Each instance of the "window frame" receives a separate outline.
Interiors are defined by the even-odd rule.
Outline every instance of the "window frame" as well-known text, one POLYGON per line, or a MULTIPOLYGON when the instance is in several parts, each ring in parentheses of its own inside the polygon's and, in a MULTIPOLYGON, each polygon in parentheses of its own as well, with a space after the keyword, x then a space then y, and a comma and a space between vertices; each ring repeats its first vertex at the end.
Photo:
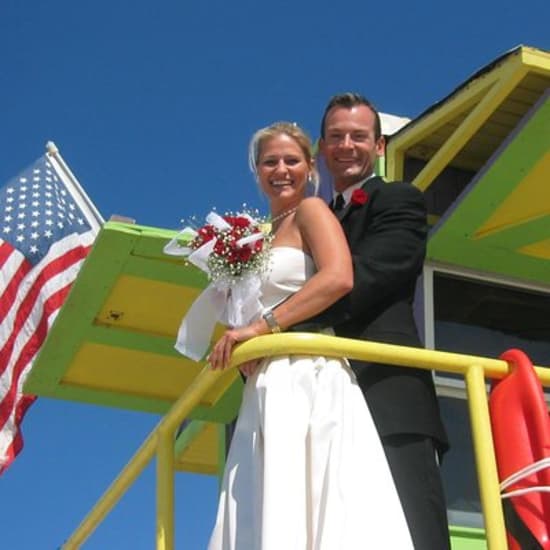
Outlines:
MULTIPOLYGON (((425 349, 435 350, 435 319, 434 296, 434 276, 438 273, 445 275, 456 276, 471 282, 491 283, 501 287, 534 292, 550 296, 550 285, 544 285, 532 283, 510 277, 506 277, 466 268, 455 266, 433 261, 426 261, 423 270, 421 288, 422 302, 421 306, 422 316, 421 324, 423 329, 425 349)), ((434 379, 439 395, 444 395, 450 397, 459 397, 466 398, 465 384, 463 380, 458 380, 447 376, 443 373, 434 373, 434 379)), ((546 390, 545 395, 550 404, 550 390, 546 390)))
MULTIPOLYGON (((425 348, 432 350, 436 349, 435 327, 434 280, 436 274, 440 274, 457 277, 473 283, 477 282, 546 295, 550 297, 550 285, 531 284, 525 281, 432 261, 426 261, 424 266, 415 304, 416 313, 420 313, 418 320, 419 328, 423 331, 425 348)), ((446 375, 448 373, 434 371, 433 373, 437 396, 467 401, 466 385, 463 378, 454 378, 446 375)), ((462 511, 458 509, 448 508, 448 512, 450 523, 467 527, 482 527, 483 523, 482 513, 462 511)), ((550 405, 550 389, 546 389, 545 393, 546 401, 550 405)), ((487 392, 489 389, 489 383, 487 383, 487 392)))

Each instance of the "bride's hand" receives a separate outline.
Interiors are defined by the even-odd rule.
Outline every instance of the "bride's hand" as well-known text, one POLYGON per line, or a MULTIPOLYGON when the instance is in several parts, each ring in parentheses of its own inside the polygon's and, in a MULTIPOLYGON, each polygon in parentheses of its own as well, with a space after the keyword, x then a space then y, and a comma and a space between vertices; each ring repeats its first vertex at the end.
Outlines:
POLYGON ((212 369, 224 369, 229 365, 232 351, 235 344, 242 342, 259 335, 260 333, 258 329, 253 324, 242 328, 227 330, 214 346, 208 358, 212 369))
POLYGON ((234 335, 232 330, 228 330, 224 334, 216 343, 213 347, 210 354, 207 358, 213 370, 225 368, 229 361, 233 347, 237 342, 236 335, 234 335))

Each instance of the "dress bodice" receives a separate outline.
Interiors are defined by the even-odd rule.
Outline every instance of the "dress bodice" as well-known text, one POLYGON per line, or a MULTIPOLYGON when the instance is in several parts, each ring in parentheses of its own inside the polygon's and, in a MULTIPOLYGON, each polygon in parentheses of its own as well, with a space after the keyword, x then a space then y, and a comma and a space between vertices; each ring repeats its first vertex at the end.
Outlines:
POLYGON ((316 270, 315 265, 312 258, 300 249, 287 246, 276 246, 271 249, 271 254, 270 269, 266 278, 262 285, 261 294, 261 302, 264 309, 268 309, 272 308, 300 289, 304 284, 306 280, 312 276, 316 270))

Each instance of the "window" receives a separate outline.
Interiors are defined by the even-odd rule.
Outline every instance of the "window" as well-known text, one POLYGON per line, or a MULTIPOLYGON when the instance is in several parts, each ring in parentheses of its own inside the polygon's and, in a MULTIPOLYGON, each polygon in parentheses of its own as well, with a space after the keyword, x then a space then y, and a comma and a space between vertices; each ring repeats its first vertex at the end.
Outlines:
MULTIPOLYGON (((538 288, 523 288, 501 281, 492 281, 462 272, 444 272, 428 266, 425 275, 425 292, 428 296, 426 318, 433 321, 425 325, 427 345, 437 350, 493 357, 497 357, 504 351, 511 348, 519 348, 528 354, 535 365, 550 367, 550 289, 538 288)), ((438 372, 436 381, 443 418, 449 435, 451 449, 445 457, 442 466, 450 522, 457 525, 482 526, 481 508, 477 483, 464 382, 461 376, 438 372)))

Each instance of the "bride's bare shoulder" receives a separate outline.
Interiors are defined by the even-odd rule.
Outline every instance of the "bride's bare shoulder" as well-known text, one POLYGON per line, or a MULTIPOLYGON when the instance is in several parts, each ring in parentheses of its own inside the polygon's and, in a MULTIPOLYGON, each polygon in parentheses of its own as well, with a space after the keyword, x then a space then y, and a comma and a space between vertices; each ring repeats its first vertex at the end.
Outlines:
POLYGON ((324 200, 318 197, 307 197, 302 200, 298 208, 297 214, 302 212, 307 214, 312 213, 318 213, 324 211, 330 212, 328 206, 324 200))

